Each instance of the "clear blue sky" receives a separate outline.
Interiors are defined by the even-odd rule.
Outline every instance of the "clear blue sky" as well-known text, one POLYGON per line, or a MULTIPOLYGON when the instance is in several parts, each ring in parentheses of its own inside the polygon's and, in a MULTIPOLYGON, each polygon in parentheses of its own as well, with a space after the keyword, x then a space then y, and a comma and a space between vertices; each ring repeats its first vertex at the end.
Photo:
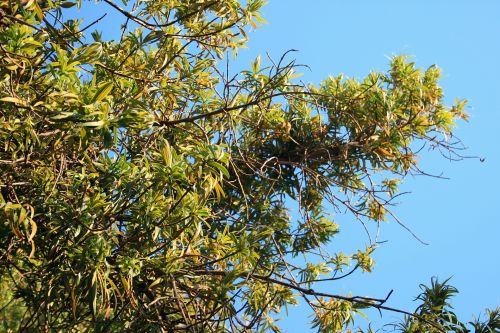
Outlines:
MULTIPOLYGON (((460 291, 454 302, 457 315, 467 321, 488 307, 500 306, 500 257, 498 253, 500 230, 500 153, 499 142, 500 124, 500 1, 421 0, 405 1, 371 0, 362 1, 318 0, 314 1, 282 0, 271 0, 262 12, 268 24, 251 34, 248 50, 240 52, 240 61, 249 61, 257 55, 269 52, 275 59, 288 49, 299 49, 295 56, 299 63, 308 64, 311 69, 301 78, 307 82, 318 82, 330 74, 344 73, 349 76, 361 78, 371 70, 386 70, 389 56, 402 53, 412 55, 419 66, 425 67, 437 63, 443 70, 444 76, 441 82, 449 104, 457 97, 469 99, 470 123, 460 122, 456 133, 469 148, 467 154, 485 157, 484 164, 476 159, 459 162, 448 162, 435 153, 423 152, 421 160, 424 169, 435 174, 443 173, 451 180, 417 177, 406 181, 403 189, 413 192, 401 199, 401 204, 396 209, 397 215, 430 245, 421 245, 394 222, 384 225, 381 238, 389 241, 376 251, 377 264, 374 272, 323 285, 320 289, 328 292, 383 297, 392 289, 395 289, 388 305, 413 310, 416 304, 411 301, 419 292, 418 284, 429 282, 433 275, 442 279, 453 276, 451 281, 460 291)), ((349 217, 337 216, 342 231, 334 242, 334 248, 352 249, 367 243, 360 225, 349 217)), ((308 310, 303 303, 300 307, 290 309, 288 318, 281 320, 286 332, 308 332, 308 310)), ((386 312, 381 321, 377 312, 372 312, 370 317, 379 324, 396 320, 396 315, 386 312)))
MULTIPOLYGON (((246 67, 259 54, 265 56, 267 51, 276 59, 289 49, 299 49, 294 55, 298 62, 310 66, 311 71, 305 70, 304 81, 317 83, 328 75, 343 73, 348 76, 361 78, 372 70, 386 70, 390 56, 401 53, 411 55, 421 68, 437 63, 443 70, 444 76, 441 82, 449 104, 457 97, 469 99, 470 123, 460 122, 456 133, 469 148, 467 154, 485 157, 484 164, 476 159, 453 162, 446 161, 436 153, 423 152, 421 160, 424 170, 436 174, 444 173, 450 180, 421 177, 406 180, 402 190, 413 192, 401 199, 401 204, 396 210, 397 215, 430 245, 426 246, 419 243, 395 223, 388 223, 383 226, 381 239, 389 240, 374 254, 377 264, 374 273, 355 275, 346 279, 320 286, 319 289, 327 292, 382 297, 394 289, 388 305, 413 311, 415 304, 411 301, 419 292, 418 284, 429 282, 432 275, 444 279, 453 275, 451 282, 461 291, 454 303, 457 313, 462 320, 468 320, 488 307, 500 306, 500 257, 497 250, 500 232, 500 151, 498 142, 500 133, 500 0, 484 0, 318 0, 310 1, 288 0, 271 0, 263 10, 264 17, 269 23, 250 35, 249 49, 241 50, 237 68, 246 67)), ((367 240, 360 225, 348 216, 336 216, 342 231, 331 247, 348 251, 363 247, 367 240)), ((290 309, 288 317, 281 320, 286 332, 309 332, 309 309, 304 304, 290 309)), ((369 317, 375 322, 374 329, 399 317, 387 312, 381 320, 377 312, 372 312, 369 317)), ((108 26, 106 34, 116 33, 117 24, 110 15, 102 22, 108 26)), ((97 10, 87 14, 87 23, 110 7, 99 6, 97 10)), ((365 325, 360 317, 360 324, 365 325)))

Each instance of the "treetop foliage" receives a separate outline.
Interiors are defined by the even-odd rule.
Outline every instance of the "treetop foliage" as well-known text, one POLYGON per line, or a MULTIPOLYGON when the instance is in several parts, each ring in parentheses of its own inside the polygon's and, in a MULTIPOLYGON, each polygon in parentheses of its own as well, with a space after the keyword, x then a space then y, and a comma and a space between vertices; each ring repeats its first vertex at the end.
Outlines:
MULTIPOLYGON (((404 332, 447 331, 427 291, 416 314, 391 308, 381 299, 321 292, 320 281, 341 279, 355 270, 372 271, 377 238, 369 234, 367 247, 351 254, 327 252, 326 245, 340 232, 334 215, 346 213, 366 225, 394 217, 390 210, 401 180, 410 174, 423 174, 416 163, 422 145, 436 149, 457 158, 461 145, 451 134, 457 118, 465 119, 463 100, 446 107, 438 80, 441 72, 435 65, 422 70, 404 56, 393 57, 386 72, 373 72, 362 80, 331 76, 317 85, 305 85, 297 80, 296 65, 286 54, 278 60, 257 58, 246 71, 231 75, 229 61, 246 44, 249 32, 265 22, 259 12, 265 1, 207 0, 97 1, 122 19, 121 37, 116 40, 105 40, 100 23, 73 17, 75 8, 96 6, 90 2, 0 0, 0 217, 0 274, 11 290, 6 307, 15 307, 9 329, 50 332, 171 332, 278 331, 277 313, 301 300, 313 309, 312 326, 323 332, 338 332, 353 324, 353 315, 368 307, 407 313, 404 332), (295 206, 300 214, 289 214, 295 206)), ((489 324, 477 323, 476 332, 488 332, 489 324)), ((498 310, 489 319, 498 327, 498 310)))

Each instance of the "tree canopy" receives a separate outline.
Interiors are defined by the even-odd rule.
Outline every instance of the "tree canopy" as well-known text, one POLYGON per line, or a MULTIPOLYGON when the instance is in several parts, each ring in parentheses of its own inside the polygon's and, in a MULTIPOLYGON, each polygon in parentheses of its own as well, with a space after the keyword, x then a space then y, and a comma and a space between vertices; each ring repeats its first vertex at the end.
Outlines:
MULTIPOLYGON (((277 59, 255 59, 248 69, 232 75, 230 61, 245 44, 249 32, 265 22, 259 12, 265 1, 212 0, 98 1, 122 18, 121 37, 116 40, 104 39, 99 21, 85 22, 74 8, 96 6, 88 2, 0 0, 0 217, 0 272, 6 296, 1 300, 2 311, 11 311, 6 329, 47 332, 172 332, 279 331, 276 314, 299 301, 309 305, 313 316, 311 325, 323 332, 337 332, 352 326, 354 315, 368 308, 406 313, 408 319, 396 328, 406 332, 468 331, 452 314, 447 299, 457 290, 436 280, 419 297, 422 304, 415 313, 389 307, 386 299, 337 294, 323 291, 320 282, 346 278, 353 270, 372 271, 377 238, 368 233, 368 246, 353 253, 329 253, 326 246, 340 232, 334 215, 346 214, 363 224, 378 224, 388 218, 400 223, 390 210, 401 180, 411 174, 425 174, 416 164, 421 147, 428 146, 454 157, 462 147, 451 133, 457 119, 465 119, 464 100, 445 106, 437 66, 421 69, 404 56, 393 57, 386 72, 372 72, 363 81, 332 76, 317 84, 304 84, 297 79, 297 66, 288 53, 277 59)), ((471 324, 477 332, 499 332, 499 311, 490 311, 488 320, 471 324)))

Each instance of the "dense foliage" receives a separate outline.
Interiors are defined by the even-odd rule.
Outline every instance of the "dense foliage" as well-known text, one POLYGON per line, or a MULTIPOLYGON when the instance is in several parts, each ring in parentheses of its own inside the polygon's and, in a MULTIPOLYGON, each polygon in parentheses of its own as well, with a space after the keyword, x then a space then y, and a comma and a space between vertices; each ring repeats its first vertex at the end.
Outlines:
MULTIPOLYGON (((370 238, 368 247, 351 254, 329 253, 324 247, 339 231, 332 213, 346 213, 363 223, 379 223, 392 215, 389 209, 401 179, 411 173, 419 173, 416 151, 424 144, 454 155, 457 147, 451 132, 456 118, 464 118, 462 101, 452 106, 443 106, 443 93, 437 82, 441 72, 434 65, 423 71, 403 57, 394 57, 387 72, 370 74, 362 81, 330 76, 317 86, 300 84, 287 55, 276 61, 256 59, 249 70, 233 75, 228 62, 247 41, 247 33, 264 22, 259 13, 263 0, 160 0, 117 3, 110 0, 97 1, 123 23, 120 37, 114 41, 104 38, 98 22, 83 22, 75 6, 90 10, 94 3, 76 3, 64 0, 30 1, 0 0, 0 17, 0 272, 6 292, 2 296, 2 319, 10 311, 6 329, 48 332, 94 331, 161 332, 187 331, 203 332, 279 330, 274 320, 281 309, 302 299, 314 310, 312 325, 325 332, 337 332, 352 324, 353 314, 367 307, 398 311, 385 305, 386 300, 320 292, 315 281, 340 279, 353 270, 371 271, 376 239, 370 238)), ((407 332, 442 331, 445 319, 426 314, 439 311, 423 298, 423 306, 402 325, 407 332)), ((498 328, 498 312, 492 315, 498 328)))

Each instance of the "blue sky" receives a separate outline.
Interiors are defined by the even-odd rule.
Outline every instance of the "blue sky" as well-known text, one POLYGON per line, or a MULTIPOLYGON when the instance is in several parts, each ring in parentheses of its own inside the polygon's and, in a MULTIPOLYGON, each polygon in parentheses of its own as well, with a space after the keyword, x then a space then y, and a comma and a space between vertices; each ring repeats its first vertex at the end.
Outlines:
MULTIPOLYGON (((468 320, 488 307, 500 306, 500 259, 497 252, 500 230, 500 179, 500 150, 497 143, 500 126, 500 42, 500 1, 475 0, 352 0, 348 1, 332 0, 299 1, 295 0, 271 0, 263 10, 263 17, 270 22, 251 34, 248 49, 241 50, 236 64, 237 68, 247 67, 258 54, 265 56, 267 51, 275 59, 290 48, 300 50, 293 55, 299 63, 310 65, 310 70, 304 69, 303 81, 318 83, 328 75, 343 73, 351 77, 361 78, 373 70, 386 70, 391 55, 402 54, 412 55, 417 64, 424 68, 436 63, 442 68, 444 76, 441 82, 449 104, 457 97, 469 100, 470 123, 460 122, 456 133, 469 148, 467 154, 486 158, 482 164, 477 158, 454 163, 443 159, 435 152, 422 152, 421 167, 432 174, 443 174, 451 180, 420 177, 407 179, 401 190, 413 192, 403 197, 395 212, 420 237, 431 245, 422 245, 395 223, 384 223, 381 238, 389 241, 374 253, 377 264, 373 273, 354 275, 346 279, 319 286, 318 290, 334 293, 383 297, 392 289, 395 289, 387 305, 412 310, 417 306, 411 301, 419 292, 419 283, 428 283, 433 275, 443 279, 453 276, 451 281, 460 291, 454 302, 457 313, 462 320, 468 320)), ((332 248, 346 251, 363 248, 367 241, 361 226, 349 216, 336 215, 336 219, 341 227, 341 234, 333 241, 332 248)), ((309 332, 309 309, 303 304, 289 310, 289 316, 281 321, 287 332, 309 332)), ((381 320, 377 312, 370 312, 375 328, 400 317, 386 312, 381 320)), ((117 24, 110 14, 103 22, 112 36, 117 24)), ((85 12, 87 23, 109 7, 99 6, 93 13, 85 12)), ((361 317, 360 324, 366 326, 361 317)))
MULTIPOLYGON (((263 10, 263 16, 269 23, 250 35, 249 49, 240 51, 239 62, 248 62, 256 56, 268 52, 276 59, 288 49, 298 49, 294 56, 300 63, 310 65, 311 71, 304 70, 303 81, 317 83, 328 75, 343 73, 351 77, 361 78, 373 70, 386 70, 391 55, 408 53, 421 68, 437 63, 443 70, 442 84, 449 104, 457 97, 469 100, 470 123, 460 122, 456 133, 469 148, 466 154, 485 157, 483 164, 477 158, 454 163, 443 159, 435 152, 422 152, 421 166, 430 173, 443 174, 451 180, 422 177, 408 178, 401 189, 413 192, 402 198, 396 213, 415 233, 431 245, 422 245, 395 223, 388 223, 383 226, 381 239, 389 240, 375 254, 377 265, 372 274, 359 274, 318 288, 329 292, 382 297, 394 289, 388 305, 413 310, 416 305, 412 301, 419 292, 419 283, 429 283, 432 275, 443 279, 453 276, 450 282, 461 291, 454 301, 456 312, 462 320, 469 320, 487 307, 493 308, 500 305, 500 258, 497 251, 500 232, 500 195, 498 134, 500 129, 500 43, 500 1, 461 1, 457 0, 411 1, 346 1, 318 0, 309 2, 294 0, 271 0, 263 10)), ((332 247, 341 249, 361 247, 367 242, 360 225, 347 216, 336 216, 342 230, 332 247)), ((308 309, 303 305, 296 308, 290 308, 289 316, 281 321, 287 332, 308 332, 308 309)), ((370 318, 374 320, 375 326, 395 320, 398 316, 386 312, 381 320, 377 312, 372 312, 370 318)), ((365 326, 361 317, 360 324, 365 326)))

